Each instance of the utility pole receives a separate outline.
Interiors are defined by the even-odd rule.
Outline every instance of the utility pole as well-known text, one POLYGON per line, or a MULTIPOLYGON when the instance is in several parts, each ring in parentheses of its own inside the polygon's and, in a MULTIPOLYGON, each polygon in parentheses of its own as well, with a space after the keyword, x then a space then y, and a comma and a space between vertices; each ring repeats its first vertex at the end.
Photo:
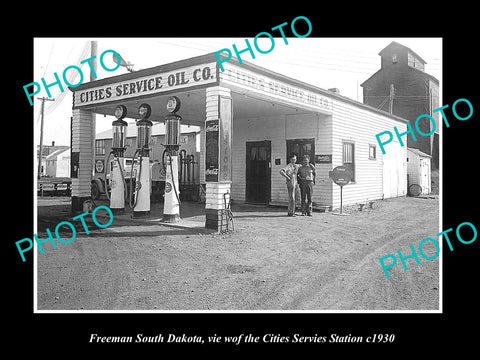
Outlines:
POLYGON ((393 113, 393 109, 394 91, 394 84, 390 84, 389 101, 389 113, 391 114, 393 113))
MULTIPOLYGON (((91 45, 90 49, 90 56, 92 57, 97 55, 97 50, 98 46, 97 41, 91 41, 90 44, 91 45)), ((92 63, 94 71, 96 74, 97 68, 97 63, 96 58, 92 60, 92 63)), ((94 81, 95 79, 93 75, 93 73, 91 70, 90 75, 90 81, 94 81)))
MULTIPOLYGON (((90 43, 90 55, 91 57, 95 57, 92 62, 93 68, 96 74, 97 70, 97 58, 96 58, 98 50, 98 45, 97 41, 93 40, 90 43)), ((92 141, 92 156, 94 160, 95 158, 95 149, 96 127, 96 117, 95 113, 92 112, 91 117, 92 115, 92 131, 91 135, 92 141)), ((94 81, 95 79, 93 75, 93 72, 91 70, 90 75, 90 82, 94 81)), ((91 174, 93 179, 94 171, 94 166, 92 166, 92 170, 91 174)), ((93 159, 93 164, 95 164, 95 162, 93 159)))
POLYGON ((39 158, 37 179, 40 179, 41 173, 42 158, 43 146, 43 138, 44 118, 44 105, 45 101, 53 101, 56 99, 52 99, 43 97, 41 98, 36 98, 42 101, 41 110, 41 122, 40 141, 39 158))

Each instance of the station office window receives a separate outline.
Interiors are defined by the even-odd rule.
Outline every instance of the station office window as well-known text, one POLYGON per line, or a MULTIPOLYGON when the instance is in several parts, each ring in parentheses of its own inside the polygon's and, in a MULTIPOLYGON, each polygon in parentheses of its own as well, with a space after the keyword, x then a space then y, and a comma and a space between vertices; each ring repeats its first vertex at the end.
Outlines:
POLYGON ((291 139, 287 140, 287 150, 286 163, 290 162, 289 161, 290 154, 295 154, 297 157, 297 164, 301 164, 303 159, 303 155, 308 154, 310 157, 310 163, 314 164, 315 160, 315 139, 291 139))
POLYGON ((99 139, 101 140, 96 140, 95 145, 95 154, 98 155, 105 155, 105 140, 103 139, 99 139))
POLYGON ((354 143, 352 142, 346 141, 342 141, 342 162, 345 167, 350 170, 353 175, 352 176, 352 182, 355 182, 355 170, 354 143))
POLYGON ((369 144, 369 159, 371 160, 375 160, 376 158, 376 145, 369 144))

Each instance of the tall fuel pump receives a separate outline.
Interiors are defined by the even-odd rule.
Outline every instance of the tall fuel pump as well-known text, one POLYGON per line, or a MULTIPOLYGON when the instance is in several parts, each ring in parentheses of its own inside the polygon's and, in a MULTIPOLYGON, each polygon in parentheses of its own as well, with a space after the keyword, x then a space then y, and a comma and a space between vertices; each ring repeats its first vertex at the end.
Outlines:
POLYGON ((133 217, 145 215, 150 213, 150 165, 149 163, 150 141, 152 129, 152 122, 148 120, 151 114, 151 107, 147 104, 140 104, 138 112, 141 119, 136 123, 137 129, 137 148, 132 160, 132 169, 130 181, 130 205, 133 209, 133 217), (136 174, 135 193, 134 200, 132 196, 133 188, 132 184, 133 174, 133 168, 136 159, 138 162, 138 170, 136 174))
POLYGON ((166 143, 164 144, 166 156, 166 170, 165 189, 164 202, 163 221, 169 223, 178 222, 180 219, 179 205, 180 205, 179 193, 178 168, 178 158, 180 143, 180 128, 181 116, 177 115, 176 113, 180 108, 181 103, 179 98, 175 96, 171 96, 167 101, 167 111, 171 114, 165 115, 165 127, 166 131, 165 136, 166 143))
POLYGON ((126 149, 125 145, 127 122, 123 120, 127 114, 127 109, 124 105, 120 105, 115 110, 114 115, 118 119, 112 122, 112 129, 113 133, 112 142, 112 150, 107 156, 106 163, 105 161, 107 172, 111 168, 110 183, 111 194, 109 195, 108 189, 105 191, 110 201, 110 208, 113 213, 121 213, 125 211, 126 188, 126 183, 124 177, 123 167, 124 161, 124 153, 126 149), (109 161, 112 154, 113 157, 111 166, 109 161))

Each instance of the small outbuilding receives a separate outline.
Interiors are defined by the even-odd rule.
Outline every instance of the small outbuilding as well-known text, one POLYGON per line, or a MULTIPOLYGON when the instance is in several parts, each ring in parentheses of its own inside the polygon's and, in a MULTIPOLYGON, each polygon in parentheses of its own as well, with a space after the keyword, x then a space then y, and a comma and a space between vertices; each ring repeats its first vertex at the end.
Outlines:
POLYGON ((47 156, 45 160, 46 168, 46 175, 50 177, 70 177, 70 148, 67 146, 60 146, 47 156))
POLYGON ((417 149, 411 148, 407 148, 407 164, 408 184, 409 190, 411 185, 419 185, 421 188, 421 193, 425 195, 431 193, 431 156, 417 149))

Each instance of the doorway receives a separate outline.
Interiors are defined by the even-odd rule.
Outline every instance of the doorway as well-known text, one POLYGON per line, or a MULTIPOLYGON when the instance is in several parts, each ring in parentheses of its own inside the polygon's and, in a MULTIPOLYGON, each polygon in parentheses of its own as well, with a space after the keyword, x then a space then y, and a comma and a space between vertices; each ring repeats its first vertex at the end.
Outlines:
POLYGON ((268 204, 270 200, 271 184, 271 141, 264 140, 266 141, 260 141, 246 142, 246 202, 261 204, 268 204))

